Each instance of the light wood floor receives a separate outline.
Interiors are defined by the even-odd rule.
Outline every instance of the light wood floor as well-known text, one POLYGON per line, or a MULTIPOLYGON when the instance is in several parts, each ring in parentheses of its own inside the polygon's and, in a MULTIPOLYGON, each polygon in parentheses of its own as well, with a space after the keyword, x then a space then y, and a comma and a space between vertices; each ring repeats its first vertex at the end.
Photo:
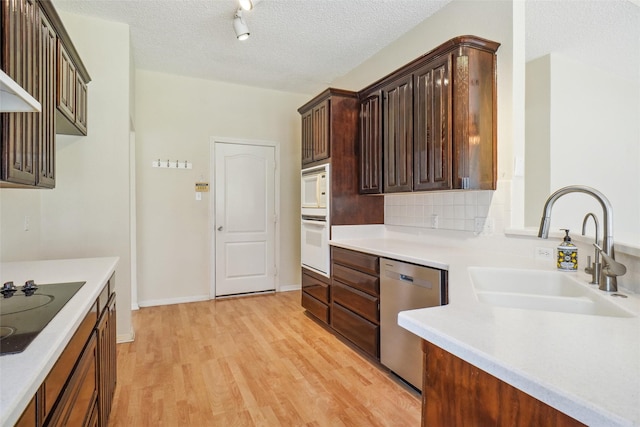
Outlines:
POLYGON ((300 305, 300 292, 283 293, 141 309, 133 314, 136 342, 118 345, 118 380, 110 426, 332 426, 418 426, 420 422, 420 397, 380 368, 374 365, 305 315, 300 305))

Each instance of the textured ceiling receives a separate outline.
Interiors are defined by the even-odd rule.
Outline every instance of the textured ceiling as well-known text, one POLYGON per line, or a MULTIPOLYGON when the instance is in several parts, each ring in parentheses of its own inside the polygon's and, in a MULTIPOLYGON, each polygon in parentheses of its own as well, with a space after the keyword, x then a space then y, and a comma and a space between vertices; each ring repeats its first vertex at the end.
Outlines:
MULTIPOLYGON (((137 68, 194 77, 293 92, 315 94, 433 14, 452 0, 263 0, 250 12, 244 12, 252 36, 245 42, 237 42, 232 26, 232 19, 238 3, 233 0, 54 0, 55 7, 59 10, 125 23, 130 26, 132 48, 137 68)), ((551 52, 560 52, 581 61, 616 70, 622 75, 637 81, 640 73, 640 7, 637 0, 526 0, 526 57, 530 60, 551 52)))
POLYGON ((232 25, 234 13, 238 6, 237 0, 80 0, 53 0, 57 9, 129 24, 136 68, 301 93, 315 93, 324 89, 330 81, 343 75, 434 13, 451 0, 262 0, 251 12, 244 12, 245 20, 251 31, 251 37, 243 42, 237 41, 232 25))

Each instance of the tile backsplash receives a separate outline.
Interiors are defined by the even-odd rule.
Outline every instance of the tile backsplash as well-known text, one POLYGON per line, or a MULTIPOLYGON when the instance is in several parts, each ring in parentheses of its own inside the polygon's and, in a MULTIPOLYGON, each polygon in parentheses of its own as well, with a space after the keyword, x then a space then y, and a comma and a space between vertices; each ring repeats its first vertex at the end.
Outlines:
POLYGON ((385 224, 455 230, 471 231, 477 234, 490 235, 496 232, 500 232, 509 227, 510 209, 510 187, 508 182, 499 182, 495 191, 459 191, 425 192, 390 194, 385 194, 385 224))

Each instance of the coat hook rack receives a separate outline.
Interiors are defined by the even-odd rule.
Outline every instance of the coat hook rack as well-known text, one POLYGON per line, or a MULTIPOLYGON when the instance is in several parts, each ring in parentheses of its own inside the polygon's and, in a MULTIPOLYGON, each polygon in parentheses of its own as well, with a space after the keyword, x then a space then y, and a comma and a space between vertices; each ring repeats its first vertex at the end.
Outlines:
POLYGON ((178 169, 192 169, 192 163, 188 161, 172 160, 168 160, 170 159, 164 160, 159 159, 152 161, 152 168, 178 169))

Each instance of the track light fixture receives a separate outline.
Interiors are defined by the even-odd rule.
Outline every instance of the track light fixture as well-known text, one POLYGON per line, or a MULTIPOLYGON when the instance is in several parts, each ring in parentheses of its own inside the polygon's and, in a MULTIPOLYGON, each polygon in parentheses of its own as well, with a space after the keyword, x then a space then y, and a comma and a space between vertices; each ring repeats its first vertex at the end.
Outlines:
POLYGON ((234 15, 233 26, 238 40, 243 41, 249 38, 250 32, 248 27, 242 15, 243 9, 239 8, 234 15))

